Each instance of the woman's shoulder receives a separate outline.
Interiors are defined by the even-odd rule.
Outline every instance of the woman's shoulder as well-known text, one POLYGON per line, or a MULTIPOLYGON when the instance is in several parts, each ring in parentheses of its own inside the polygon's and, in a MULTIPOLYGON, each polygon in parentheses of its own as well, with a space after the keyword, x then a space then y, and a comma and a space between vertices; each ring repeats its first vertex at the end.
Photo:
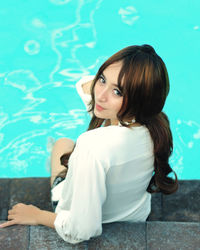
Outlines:
POLYGON ((115 134, 121 132, 122 132, 123 129, 121 127, 117 126, 108 126, 106 127, 101 127, 90 130, 83 133, 79 136, 79 139, 84 140, 84 139, 87 140, 96 140, 98 139, 112 137, 114 133, 115 134))
POLYGON ((85 132, 80 136, 108 136, 106 135, 111 136, 116 133, 125 134, 132 134, 141 133, 143 131, 147 131, 147 130, 146 126, 141 125, 141 126, 129 128, 124 126, 118 125, 111 125, 109 126, 96 128, 85 132))
POLYGON ((130 143, 134 143, 134 141, 139 140, 137 139, 141 140, 141 138, 146 136, 147 130, 145 126, 129 129, 131 128, 129 128, 118 126, 108 126, 106 127, 102 127, 87 131, 80 135, 77 141, 77 143, 81 143, 83 145, 88 145, 85 147, 90 147, 91 150, 100 151, 108 151, 112 150, 112 151, 116 148, 122 148, 127 146, 125 145, 130 145, 130 143))
POLYGON ((133 135, 133 136, 137 134, 143 133, 147 131, 147 128, 144 126, 129 128, 121 126, 111 125, 112 126, 102 127, 101 127, 87 131, 83 133, 78 137, 82 139, 82 140, 86 139, 86 140, 90 139, 91 140, 102 139, 100 138, 118 138, 122 136, 128 136, 133 135))

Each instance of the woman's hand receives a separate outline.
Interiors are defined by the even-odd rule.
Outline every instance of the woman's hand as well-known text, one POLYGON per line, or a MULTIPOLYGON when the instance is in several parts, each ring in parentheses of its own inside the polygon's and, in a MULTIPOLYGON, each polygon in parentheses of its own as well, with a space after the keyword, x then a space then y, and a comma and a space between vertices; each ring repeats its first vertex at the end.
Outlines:
POLYGON ((2 228, 17 224, 28 225, 38 225, 38 219, 42 210, 41 211, 38 207, 31 205, 27 205, 22 203, 18 203, 18 204, 13 206, 11 210, 8 211, 8 222, 6 222, 0 225, 0 228, 2 228))

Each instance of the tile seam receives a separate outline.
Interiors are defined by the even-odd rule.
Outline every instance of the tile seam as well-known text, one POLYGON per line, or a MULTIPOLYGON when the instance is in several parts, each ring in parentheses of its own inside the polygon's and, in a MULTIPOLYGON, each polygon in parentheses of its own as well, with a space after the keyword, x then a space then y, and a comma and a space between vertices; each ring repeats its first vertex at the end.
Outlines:
POLYGON ((164 210, 163 212, 164 207, 163 202, 163 194, 161 192, 161 221, 163 221, 164 215, 164 210))
POLYGON ((145 244, 145 250, 148 250, 148 243, 147 240, 148 242, 147 235, 147 226, 148 222, 145 222, 145 242, 146 246, 145 244))
POLYGON ((30 250, 30 233, 31 229, 30 231, 30 226, 28 226, 28 238, 27 242, 28 240, 27 250, 30 250))
POLYGON ((9 185, 8 183, 9 189, 9 194, 8 207, 7 209, 9 210, 10 209, 11 197, 11 181, 13 180, 9 179, 9 185))
POLYGON ((8 207, 8 211, 11 207, 10 208, 11 201, 11 188, 12 180, 14 179, 9 179, 9 196, 8 207))

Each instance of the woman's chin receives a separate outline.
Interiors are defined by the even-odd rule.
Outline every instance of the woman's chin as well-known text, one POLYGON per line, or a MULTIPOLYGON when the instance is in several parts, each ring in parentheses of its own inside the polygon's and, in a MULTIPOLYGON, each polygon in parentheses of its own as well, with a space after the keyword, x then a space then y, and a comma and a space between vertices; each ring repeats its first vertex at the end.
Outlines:
POLYGON ((96 117, 102 119, 106 119, 103 115, 99 114, 101 113, 99 112, 95 109, 94 108, 94 113, 96 117))

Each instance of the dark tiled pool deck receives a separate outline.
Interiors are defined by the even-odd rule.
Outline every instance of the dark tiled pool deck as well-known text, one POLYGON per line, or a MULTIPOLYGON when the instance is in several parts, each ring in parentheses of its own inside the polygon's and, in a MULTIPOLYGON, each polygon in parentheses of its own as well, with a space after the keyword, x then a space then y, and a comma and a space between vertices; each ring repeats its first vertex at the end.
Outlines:
MULTIPOLYGON (((132 249, 157 250, 161 249, 174 250, 181 249, 179 250, 189 249, 193 250, 200 249, 200 180, 183 181, 179 181, 179 189, 175 194, 167 196, 167 195, 156 194, 152 195, 152 211, 147 221, 143 223, 112 223, 103 225, 103 232, 101 236, 89 240, 75 245, 70 244, 62 240, 53 229, 42 226, 27 226, 17 225, 2 229, 0 229, 0 250, 12 249, 19 250, 45 250, 50 249, 54 250, 61 249, 87 249, 91 250, 96 249, 121 250, 132 249)), ((20 179, 0 179, 0 223, 4 222, 7 218, 7 212, 10 207, 19 202, 36 205, 42 209, 51 211, 50 194, 50 182, 49 178, 24 178, 20 179)))

